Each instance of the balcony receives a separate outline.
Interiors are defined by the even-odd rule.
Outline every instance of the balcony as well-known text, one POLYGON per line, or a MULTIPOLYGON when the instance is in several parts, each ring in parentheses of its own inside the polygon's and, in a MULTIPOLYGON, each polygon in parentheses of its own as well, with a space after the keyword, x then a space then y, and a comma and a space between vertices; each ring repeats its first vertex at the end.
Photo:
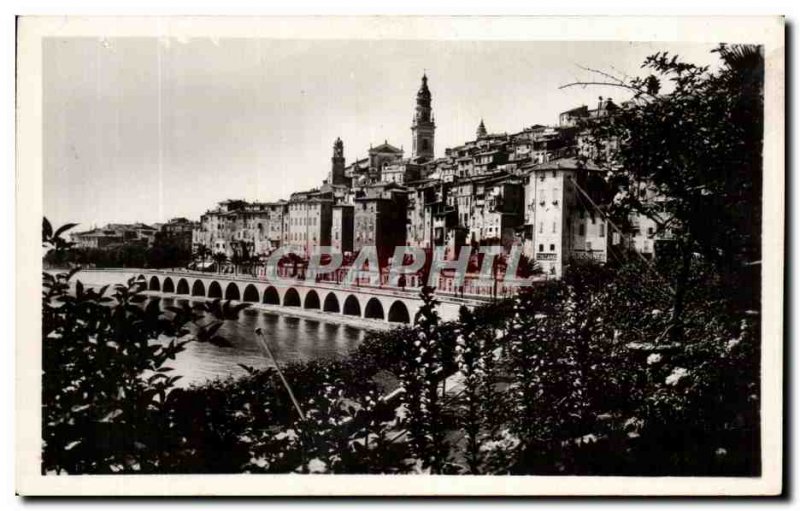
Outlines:
POLYGON ((556 261, 557 259, 557 254, 555 253, 537 253, 536 256, 536 260, 539 261, 556 261))

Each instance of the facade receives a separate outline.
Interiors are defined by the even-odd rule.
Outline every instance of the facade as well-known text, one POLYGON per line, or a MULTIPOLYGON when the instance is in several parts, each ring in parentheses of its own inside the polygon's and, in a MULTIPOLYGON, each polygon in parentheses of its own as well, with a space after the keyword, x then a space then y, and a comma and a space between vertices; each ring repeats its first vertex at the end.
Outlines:
POLYGON ((336 251, 343 253, 353 252, 354 214, 354 206, 350 204, 334 204, 332 208, 331 237, 331 247, 336 251))
POLYGON ((215 209, 207 211, 201 218, 199 225, 193 232, 192 241, 192 250, 196 252, 201 245, 206 247, 213 253, 223 253, 229 258, 236 256, 259 256, 268 254, 280 245, 283 231, 283 220, 286 201, 252 203, 241 200, 228 200, 219 203, 215 209))
POLYGON ((427 249, 432 247, 432 217, 430 213, 431 204, 441 200, 442 194, 442 182, 433 178, 408 183, 406 219, 406 237, 407 245, 427 249))
POLYGON ((79 248, 110 249, 125 245, 132 245, 149 246, 153 244, 158 230, 155 228, 142 223, 126 224, 113 223, 101 228, 97 228, 82 232, 74 233, 70 236, 70 240, 79 248))
POLYGON ((198 226, 198 222, 192 222, 184 217, 170 219, 167 223, 161 225, 159 229, 161 234, 164 239, 168 240, 184 250, 191 251, 192 245, 193 232, 198 226))
POLYGON ((502 172, 499 176, 479 179, 473 183, 473 205, 469 214, 467 227, 471 244, 481 244, 500 245, 508 252, 516 238, 516 230, 522 224, 523 216, 524 190, 521 179, 502 172))
POLYGON ((394 183, 374 185, 366 188, 363 194, 355 198, 353 221, 354 228, 353 245, 354 251, 358 252, 366 246, 375 246, 381 261, 393 255, 395 246, 406 245, 406 227, 407 193, 406 189, 394 183))
POLYGON ((333 200, 332 195, 321 193, 317 189, 307 192, 301 192, 293 194, 286 206, 286 213, 284 221, 283 245, 290 245, 299 249, 299 255, 309 257, 321 246, 329 246, 331 241, 331 233, 333 200))
POLYGON ((371 177, 375 177, 380 181, 382 173, 386 167, 392 164, 398 163, 403 160, 403 150, 392 145, 385 141, 384 143, 374 147, 370 147, 368 154, 369 166, 371 177))
POLYGON ((533 165, 528 169, 525 188, 525 221, 523 241, 523 252, 534 260, 544 274, 560 278, 566 265, 576 258, 586 258, 606 263, 608 257, 609 241, 606 221, 583 194, 587 193, 595 204, 603 203, 601 179, 596 168, 583 166, 575 157, 552 160, 546 163, 533 165))
POLYGON ((381 172, 381 182, 386 183, 395 183, 403 186, 406 182, 418 180, 420 177, 421 166, 417 164, 406 161, 392 162, 384 166, 381 172))

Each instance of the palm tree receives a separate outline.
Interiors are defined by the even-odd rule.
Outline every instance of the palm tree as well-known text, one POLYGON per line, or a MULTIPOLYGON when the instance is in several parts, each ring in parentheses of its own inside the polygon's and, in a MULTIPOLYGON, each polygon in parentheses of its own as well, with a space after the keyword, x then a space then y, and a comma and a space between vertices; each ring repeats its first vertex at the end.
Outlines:
POLYGON ((207 259, 211 254, 211 250, 207 246, 203 244, 198 244, 195 249, 194 257, 200 259, 202 264, 202 271, 205 271, 205 263, 207 259))
POLYGON ((244 262, 243 256, 237 251, 235 251, 232 255, 230 259, 231 262, 234 268, 234 273, 239 273, 239 268, 244 262))
POLYGON ((222 272, 221 271, 221 266, 228 261, 228 259, 227 255, 223 252, 216 252, 218 253, 214 253, 212 258, 216 264, 217 266, 218 273, 222 272))
POLYGON ((753 95, 761 95, 764 77, 764 56, 761 47, 754 45, 723 45, 717 49, 726 72, 722 75, 746 94, 753 95))

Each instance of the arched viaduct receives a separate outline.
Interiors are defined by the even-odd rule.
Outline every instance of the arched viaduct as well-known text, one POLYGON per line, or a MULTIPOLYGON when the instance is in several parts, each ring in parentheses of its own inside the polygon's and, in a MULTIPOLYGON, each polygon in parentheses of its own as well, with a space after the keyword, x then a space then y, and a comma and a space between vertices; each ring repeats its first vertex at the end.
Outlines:
MULTIPOLYGON (((404 291, 393 289, 366 287, 344 287, 336 284, 320 283, 308 284, 302 281, 285 281, 271 282, 239 276, 156 271, 141 271, 138 275, 146 281, 148 291, 192 297, 212 299, 216 298, 277 306, 290 310, 295 309, 317 310, 324 313, 387 321, 391 323, 406 324, 413 323, 414 318, 422 303, 416 291, 404 291)), ((460 305, 475 306, 464 300, 437 298, 441 301, 437 309, 441 318, 445 320, 457 319, 460 305)))

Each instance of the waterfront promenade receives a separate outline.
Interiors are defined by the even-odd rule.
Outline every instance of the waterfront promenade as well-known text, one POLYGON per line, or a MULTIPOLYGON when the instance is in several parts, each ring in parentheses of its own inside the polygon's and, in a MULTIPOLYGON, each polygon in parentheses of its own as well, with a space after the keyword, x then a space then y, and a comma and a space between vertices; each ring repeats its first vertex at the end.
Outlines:
MULTIPOLYGON (((389 285, 386 275, 372 280, 366 271, 348 284, 339 276, 325 275, 313 280, 290 278, 286 271, 279 279, 268 280, 264 273, 215 273, 186 270, 165 270, 119 268, 115 269, 88 269, 81 272, 102 273, 112 277, 118 274, 120 283, 131 276, 144 278, 148 291, 170 295, 212 299, 216 298, 262 304, 277 312, 323 314, 328 317, 338 315, 345 319, 360 319, 402 324, 410 324, 422 303, 418 278, 409 278, 406 286, 389 285)), ((435 294, 439 302, 438 311, 443 320, 457 320, 459 308, 465 306, 471 308, 508 294, 512 290, 501 286, 501 296, 493 292, 497 286, 467 282, 462 286, 454 286, 451 279, 443 278, 435 294)))

